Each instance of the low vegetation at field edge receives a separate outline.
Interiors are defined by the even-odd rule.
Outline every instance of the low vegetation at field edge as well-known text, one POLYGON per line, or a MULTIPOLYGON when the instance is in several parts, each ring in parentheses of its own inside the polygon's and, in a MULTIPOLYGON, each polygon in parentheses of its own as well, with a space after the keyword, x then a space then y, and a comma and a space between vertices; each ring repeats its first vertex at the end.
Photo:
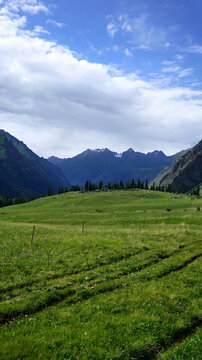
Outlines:
POLYGON ((0 209, 0 256, 1 260, 0 275, 0 340, 1 344, 0 359, 60 359, 166 359, 200 359, 201 332, 201 243, 202 214, 200 210, 202 203, 201 198, 142 190, 86 193, 70 193, 44 198, 28 203, 0 209), (33 225, 37 226, 32 240, 33 225))

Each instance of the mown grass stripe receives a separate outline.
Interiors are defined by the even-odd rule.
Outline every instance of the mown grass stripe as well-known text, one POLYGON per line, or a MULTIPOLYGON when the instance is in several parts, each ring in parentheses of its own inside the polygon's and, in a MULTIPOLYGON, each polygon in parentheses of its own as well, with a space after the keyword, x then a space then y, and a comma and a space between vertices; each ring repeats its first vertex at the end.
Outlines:
MULTIPOLYGON (((176 272, 181 270, 186 267, 186 266, 190 264, 194 261, 202 256, 202 253, 201 253, 197 255, 196 255, 191 258, 187 260, 183 263, 175 268, 173 271, 174 272, 176 272)), ((164 274, 160 274, 155 277, 157 278, 161 278, 166 276, 171 273, 169 271, 165 271, 165 273, 164 274)))
MULTIPOLYGON (((69 289, 65 288, 63 291, 57 290, 50 294, 49 293, 47 298, 46 295, 44 300, 42 299, 40 303, 32 305, 32 308, 28 308, 10 311, 9 313, 0 313, 0 325, 4 325, 4 324, 14 320, 26 314, 30 315, 38 312, 48 307, 56 304, 70 298, 68 302, 69 305, 74 304, 78 302, 84 301, 94 296, 95 296, 115 291, 116 290, 130 285, 136 280, 145 282, 161 278, 175 272, 176 271, 182 270, 187 266, 202 256, 201 253, 190 258, 174 268, 170 269, 170 273, 166 268, 164 274, 157 275, 152 277, 145 277, 141 278, 141 273, 139 279, 135 278, 126 280, 127 281, 123 283, 111 284, 107 284, 111 281, 121 280, 129 274, 114 279, 105 281, 98 283, 95 288, 89 289, 69 289), (102 289, 101 285, 108 285, 102 289)), ((152 265, 149 263, 148 267, 152 265)))
MULTIPOLYGON (((133 252, 133 253, 122 256, 119 257, 119 258, 112 261, 106 262, 102 264, 99 264, 99 266, 92 266, 87 269, 84 269, 80 271, 75 271, 63 274, 54 274, 50 276, 45 277, 42 279, 36 279, 32 281, 25 282, 21 284, 17 284, 12 286, 5 287, 0 289, 0 294, 3 294, 11 292, 14 290, 22 289, 25 287, 29 287, 33 285, 47 281, 65 278, 71 276, 89 272, 108 265, 117 264, 130 258, 142 253, 143 254, 151 250, 150 248, 144 247, 144 249, 139 251, 133 252)), ((173 251, 171 255, 172 255, 180 251, 180 250, 190 246, 196 243, 202 242, 202 241, 195 241, 190 243, 181 245, 173 251)), ((127 273, 124 274, 127 275, 127 273)))
POLYGON ((199 318, 198 325, 197 323, 190 327, 191 328, 187 327, 182 336, 178 339, 169 346, 161 350, 154 359, 159 360, 175 360, 184 358, 188 360, 192 359, 195 360, 200 360, 202 356, 201 355, 201 349, 202 339, 201 335, 202 331, 202 322, 199 318), (194 355, 192 354, 195 353, 194 355))
POLYGON ((99 264, 99 266, 92 266, 87 269, 84 269, 80 271, 75 271, 64 274, 55 274, 51 276, 44 277, 43 279, 37 279, 30 282, 27 282, 20 284, 15 285, 0 289, 0 294, 1 294, 24 288, 24 287, 33 285, 42 282, 51 280, 60 279, 68 276, 69 277, 73 275, 76 275, 88 272, 89 271, 93 270, 109 265, 118 263, 135 256, 141 253, 143 253, 150 250, 151 249, 147 248, 146 249, 139 251, 134 252, 134 253, 119 257, 118 259, 114 259, 113 261, 106 262, 102 264, 99 264))

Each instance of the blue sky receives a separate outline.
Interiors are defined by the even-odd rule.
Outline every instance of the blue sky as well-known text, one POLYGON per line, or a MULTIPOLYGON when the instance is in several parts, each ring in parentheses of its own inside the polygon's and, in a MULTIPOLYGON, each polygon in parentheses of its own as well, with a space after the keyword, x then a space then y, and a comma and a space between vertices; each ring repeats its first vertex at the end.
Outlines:
POLYGON ((202 51, 201 26, 202 0, 65 0, 52 1, 26 0, 0 0, 0 60, 2 64, 2 72, 0 76, 0 126, 22 140, 40 155, 47 156, 54 154, 65 157, 72 156, 87 148, 107 147, 118 152, 130 147, 145 152, 160 149, 169 154, 191 146, 200 140, 202 131, 202 51))
POLYGON ((87 0, 63 1, 59 0, 56 6, 47 1, 43 3, 51 10, 48 18, 43 14, 31 19, 30 28, 39 23, 51 33, 51 37, 78 53, 80 57, 92 62, 96 62, 104 64, 112 64, 126 72, 138 72, 145 79, 169 75, 171 83, 187 85, 197 88, 201 88, 202 77, 201 64, 202 47, 201 42, 202 25, 201 24, 202 4, 201 0, 140 0, 87 0))

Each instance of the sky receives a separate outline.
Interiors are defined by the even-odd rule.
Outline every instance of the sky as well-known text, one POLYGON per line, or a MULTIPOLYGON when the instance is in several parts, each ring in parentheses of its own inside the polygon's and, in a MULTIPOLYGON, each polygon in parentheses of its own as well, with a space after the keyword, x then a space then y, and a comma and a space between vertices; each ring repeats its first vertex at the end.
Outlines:
POLYGON ((54 155, 60 157, 71 157, 87 149, 108 148, 119 153, 129 148, 146 153, 150 151, 161 150, 170 155, 195 145, 202 137, 202 25, 201 21, 202 7, 202 0, 43 0, 0 0, 0 127, 22 141, 40 156, 47 157, 54 155))

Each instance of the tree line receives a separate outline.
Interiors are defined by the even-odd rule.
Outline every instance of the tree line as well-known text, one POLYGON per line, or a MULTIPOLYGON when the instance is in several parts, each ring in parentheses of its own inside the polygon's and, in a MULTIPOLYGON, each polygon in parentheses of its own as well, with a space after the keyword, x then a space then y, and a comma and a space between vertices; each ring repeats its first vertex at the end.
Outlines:
POLYGON ((19 197, 11 198, 7 196, 6 197, 0 196, 0 208, 3 207, 13 205, 24 203, 24 202, 29 201, 31 200, 31 198, 28 200, 27 199, 23 197, 19 197))
MULTIPOLYGON (((143 180, 142 182, 139 178, 136 183, 133 177, 133 179, 124 183, 121 179, 120 182, 116 182, 112 183, 108 182, 104 185, 103 181, 101 179, 98 184, 95 183, 90 180, 86 181, 84 186, 82 187, 78 185, 72 185, 68 190, 67 186, 66 188, 60 187, 58 188, 57 193, 60 194, 65 193, 69 191, 76 191, 89 192, 97 190, 101 191, 110 190, 119 190, 138 189, 153 190, 172 193, 175 192, 172 188, 173 187, 169 184, 165 186, 156 185, 154 181, 150 186, 147 179, 143 180)), ((54 191, 50 188, 49 187, 47 195, 49 196, 54 195, 54 191)), ((181 192, 180 190, 177 192, 181 192)))
MULTIPOLYGON (((41 197, 48 196, 70 192, 89 192, 98 190, 101 191, 117 190, 140 189, 159 191, 173 193, 181 193, 181 190, 175 191, 170 184, 164 186, 156 185, 154 181, 150 186, 147 178, 142 182, 139 178, 136 183, 134 179, 125 183, 121 179, 118 183, 116 182, 112 183, 108 182, 104 185, 102 180, 99 181, 98 185, 90 180, 86 180, 84 187, 77 185, 72 185, 70 188, 66 187, 58 187, 57 191, 55 191, 49 187, 46 195, 42 192, 41 197)), ((23 196, 11 198, 7 196, 0 196, 0 208, 2 207, 19 204, 35 200, 35 195, 32 195, 28 198, 23 196)), ((200 186, 198 186, 190 193, 191 195, 200 196, 200 186)), ((39 198, 39 196, 36 197, 39 198)))

